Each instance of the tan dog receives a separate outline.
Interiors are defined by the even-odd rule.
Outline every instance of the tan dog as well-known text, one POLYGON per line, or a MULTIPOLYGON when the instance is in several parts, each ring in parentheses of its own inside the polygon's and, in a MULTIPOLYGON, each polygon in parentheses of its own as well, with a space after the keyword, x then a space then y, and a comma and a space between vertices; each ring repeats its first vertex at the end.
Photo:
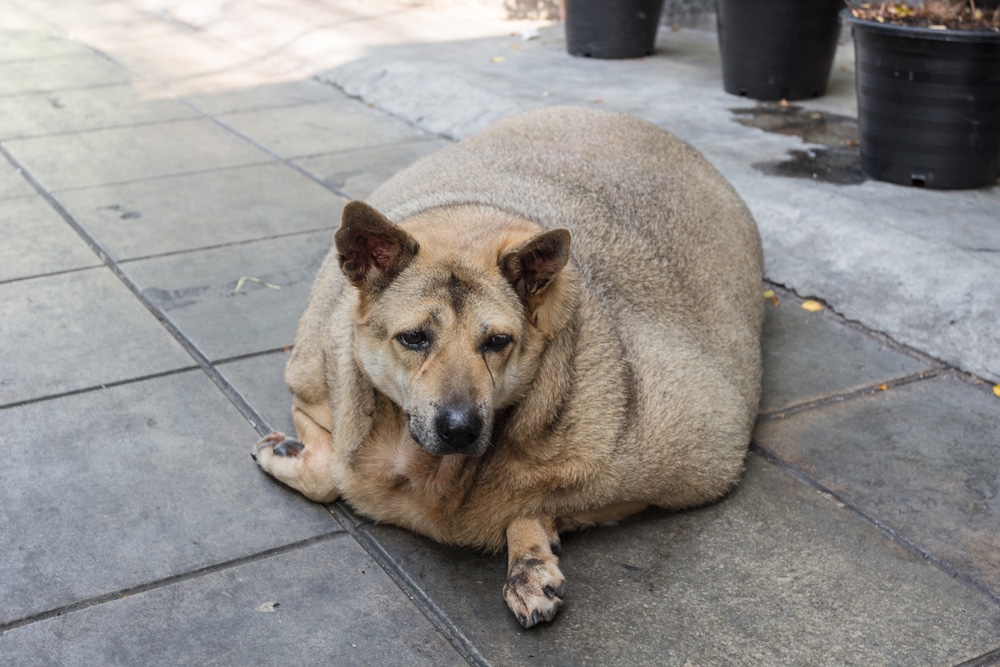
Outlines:
POLYGON ((757 410, 760 380, 762 251, 753 219, 736 193, 696 150, 655 126, 625 115, 574 108, 550 108, 517 116, 407 168, 363 202, 348 203, 331 252, 317 278, 286 372, 298 440, 274 433, 257 445, 259 467, 317 502, 343 499, 364 516, 410 529, 441 542, 509 552, 509 574, 503 597, 523 626, 551 620, 562 603, 564 580, 557 564, 558 531, 616 521, 649 505, 685 509, 717 499, 739 479, 757 410))

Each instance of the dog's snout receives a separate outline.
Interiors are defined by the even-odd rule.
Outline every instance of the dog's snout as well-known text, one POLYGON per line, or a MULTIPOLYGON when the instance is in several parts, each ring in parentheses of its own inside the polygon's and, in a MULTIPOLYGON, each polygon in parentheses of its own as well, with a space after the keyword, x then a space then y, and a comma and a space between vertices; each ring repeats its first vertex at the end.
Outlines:
POLYGON ((436 429, 441 442, 453 451, 459 451, 468 447, 479 439, 483 426, 483 421, 474 405, 467 403, 452 403, 442 407, 438 413, 436 421, 436 429))

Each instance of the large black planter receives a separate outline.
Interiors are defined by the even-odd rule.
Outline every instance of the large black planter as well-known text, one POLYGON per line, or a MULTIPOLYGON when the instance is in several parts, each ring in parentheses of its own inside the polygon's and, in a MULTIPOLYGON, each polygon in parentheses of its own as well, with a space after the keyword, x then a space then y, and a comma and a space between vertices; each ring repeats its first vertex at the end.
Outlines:
POLYGON ((1000 172, 1000 33, 988 31, 937 30, 864 21, 845 13, 845 21, 851 26, 855 45, 861 171, 865 174, 881 181, 943 189, 979 187, 995 183, 1000 172))
POLYGON ((663 0, 565 0, 563 9, 568 53, 572 55, 605 59, 635 58, 648 55, 653 52, 663 0))
POLYGON ((717 0, 718 36, 722 61, 723 83, 726 92, 759 100, 799 100, 817 97, 824 94, 834 58, 840 28, 839 13, 844 7, 843 0, 717 0))

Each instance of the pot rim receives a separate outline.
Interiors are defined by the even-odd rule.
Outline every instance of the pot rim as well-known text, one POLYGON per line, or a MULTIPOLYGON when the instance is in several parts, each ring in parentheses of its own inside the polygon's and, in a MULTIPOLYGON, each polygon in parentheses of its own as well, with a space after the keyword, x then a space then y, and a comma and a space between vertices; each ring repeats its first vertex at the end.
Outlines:
POLYGON ((855 17, 848 7, 840 13, 842 24, 851 26, 852 30, 858 28, 862 29, 871 33, 916 39, 924 39, 953 42, 995 42, 1000 43, 1000 30, 982 29, 933 29, 924 27, 901 25, 890 23, 884 23, 855 17))

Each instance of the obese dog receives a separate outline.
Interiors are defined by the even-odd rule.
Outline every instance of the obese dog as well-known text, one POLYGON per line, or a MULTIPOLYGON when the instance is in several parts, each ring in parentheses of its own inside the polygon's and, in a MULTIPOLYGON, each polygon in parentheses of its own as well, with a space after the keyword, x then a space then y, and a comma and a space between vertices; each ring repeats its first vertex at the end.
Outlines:
POLYGON ((557 558, 560 531, 609 523, 647 507, 689 508, 720 498, 739 478, 757 411, 761 377, 762 249, 754 220, 738 195, 695 149, 656 126, 627 115, 569 107, 523 113, 420 161, 389 180, 365 202, 348 203, 332 249, 319 272, 286 369, 297 439, 274 433, 256 445, 256 459, 263 470, 316 502, 344 500, 363 516, 408 528, 441 542, 509 553, 509 575, 502 595, 524 627, 551 620, 563 602, 564 582, 557 558))

